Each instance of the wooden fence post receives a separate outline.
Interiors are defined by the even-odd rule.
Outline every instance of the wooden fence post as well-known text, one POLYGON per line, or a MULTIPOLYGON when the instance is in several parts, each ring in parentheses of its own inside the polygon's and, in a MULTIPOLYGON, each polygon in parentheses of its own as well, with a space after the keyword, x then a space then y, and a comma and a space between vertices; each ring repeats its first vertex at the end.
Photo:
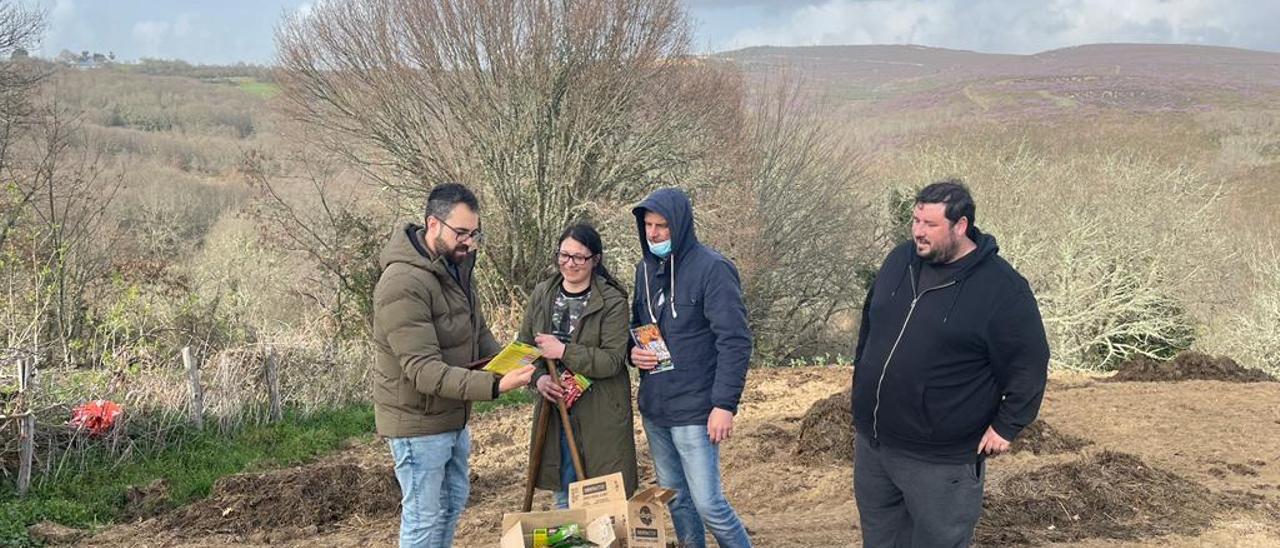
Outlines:
POLYGON ((19 430, 20 452, 19 471, 17 481, 17 491, 20 497, 25 495, 29 489, 32 471, 35 431, 35 417, 32 411, 31 394, 31 380, 34 363, 28 364, 24 359, 19 359, 17 364, 18 368, 19 388, 19 398, 27 409, 19 419, 19 430))
POLYGON ((282 413, 280 397, 280 385, 277 355, 274 346, 268 348, 268 353, 266 365, 266 371, 269 395, 270 415, 271 422, 279 422, 282 418, 282 413))
POLYGON ((190 347, 183 347, 182 354, 183 360, 188 372, 191 394, 190 420, 195 425, 197 429, 203 429, 203 415, 204 411, 203 392, 200 381, 199 363, 193 358, 190 347))

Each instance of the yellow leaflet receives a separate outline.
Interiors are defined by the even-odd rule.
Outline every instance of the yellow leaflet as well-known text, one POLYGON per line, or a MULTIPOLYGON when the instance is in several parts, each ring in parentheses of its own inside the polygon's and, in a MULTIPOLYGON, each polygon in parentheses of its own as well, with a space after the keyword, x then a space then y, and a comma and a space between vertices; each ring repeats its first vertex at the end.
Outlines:
POLYGON ((532 363, 541 356, 541 352, 537 347, 515 341, 510 343, 482 369, 498 375, 504 375, 511 371, 532 363))

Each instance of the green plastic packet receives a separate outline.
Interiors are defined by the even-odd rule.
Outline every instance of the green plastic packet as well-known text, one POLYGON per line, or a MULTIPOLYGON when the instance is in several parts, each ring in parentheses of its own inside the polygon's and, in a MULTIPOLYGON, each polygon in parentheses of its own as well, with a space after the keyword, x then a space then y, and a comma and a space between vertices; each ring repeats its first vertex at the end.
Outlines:
POLYGON ((563 526, 550 529, 547 532, 547 541, 549 548, 577 548, 594 547, 598 545, 585 539, 582 535, 581 527, 576 524, 568 524, 563 526))

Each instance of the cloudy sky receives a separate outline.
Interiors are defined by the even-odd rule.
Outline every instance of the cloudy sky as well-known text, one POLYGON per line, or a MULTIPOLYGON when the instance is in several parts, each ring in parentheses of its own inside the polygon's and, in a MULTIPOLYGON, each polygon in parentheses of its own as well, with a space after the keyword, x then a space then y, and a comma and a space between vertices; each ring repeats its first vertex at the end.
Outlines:
MULTIPOLYGON (((705 53, 761 45, 909 44, 1004 53, 1030 53, 1074 45, 1105 42, 1194 43, 1280 51, 1280 0, 685 0, 697 25, 696 48, 705 53)), ((43 8, 49 14, 49 28, 39 51, 50 57, 62 50, 114 52, 123 60, 145 57, 179 58, 198 63, 272 62, 274 25, 287 11, 308 9, 314 0, 17 0, 43 8)))

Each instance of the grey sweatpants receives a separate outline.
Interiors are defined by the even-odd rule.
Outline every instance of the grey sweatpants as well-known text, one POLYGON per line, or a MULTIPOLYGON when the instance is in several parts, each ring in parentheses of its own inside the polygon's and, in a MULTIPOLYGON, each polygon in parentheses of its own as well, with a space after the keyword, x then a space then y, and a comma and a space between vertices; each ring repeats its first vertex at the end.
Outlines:
POLYGON ((969 545, 982 510, 985 464, 975 456, 975 462, 963 464, 943 464, 927 462, 858 435, 855 446, 854 488, 864 546, 874 548, 939 547, 963 547, 969 545))

